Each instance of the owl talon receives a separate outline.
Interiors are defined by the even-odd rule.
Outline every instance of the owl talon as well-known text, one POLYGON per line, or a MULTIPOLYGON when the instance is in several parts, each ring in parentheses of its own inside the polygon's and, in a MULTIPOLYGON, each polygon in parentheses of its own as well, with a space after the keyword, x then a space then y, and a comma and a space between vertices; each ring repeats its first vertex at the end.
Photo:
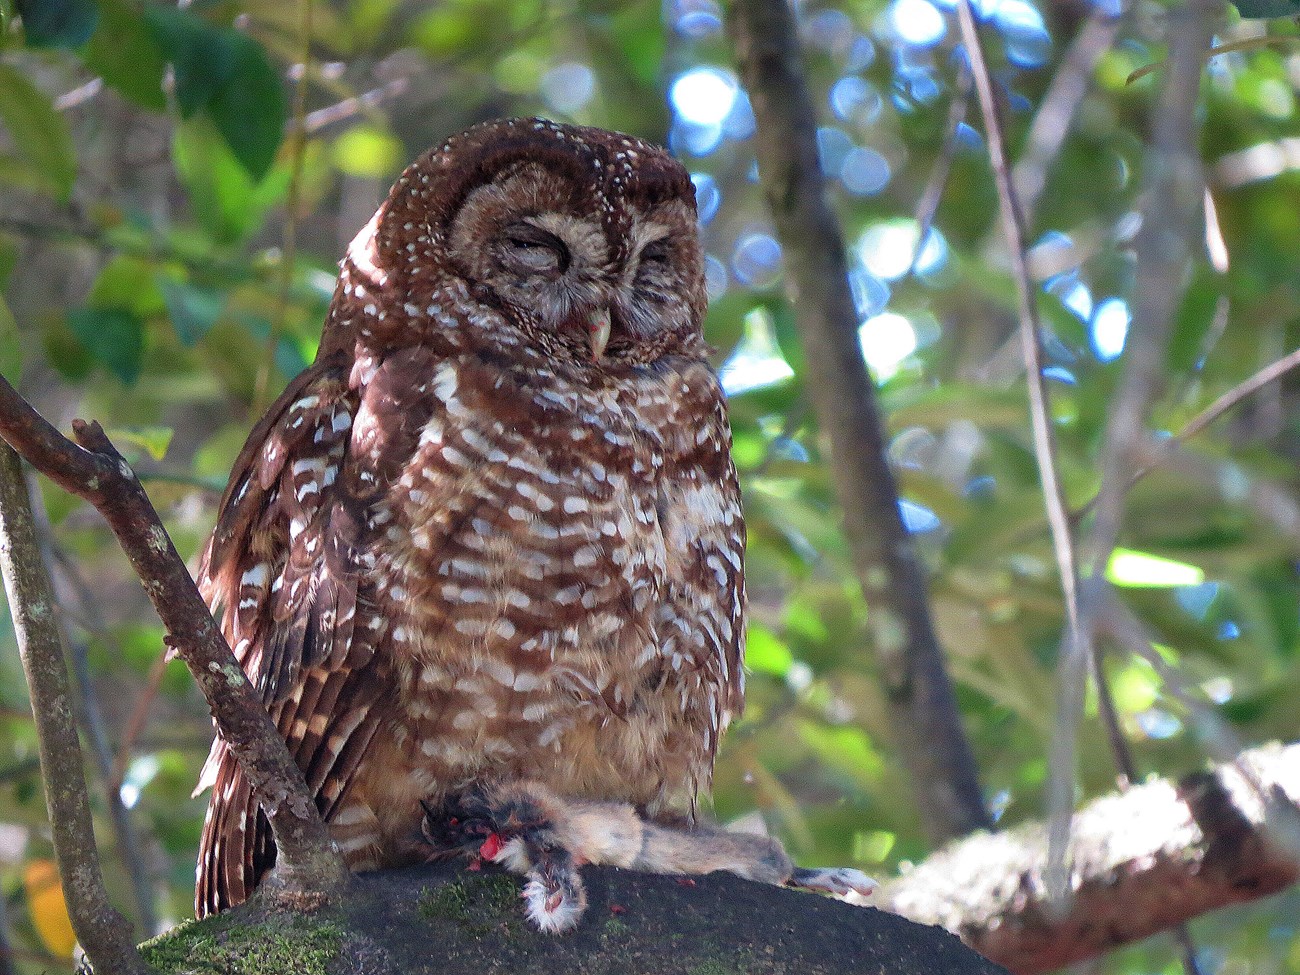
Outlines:
POLYGON ((858 870, 851 868, 795 868, 787 884, 793 887, 840 896, 844 896, 850 893, 865 897, 873 893, 878 884, 873 878, 858 870))

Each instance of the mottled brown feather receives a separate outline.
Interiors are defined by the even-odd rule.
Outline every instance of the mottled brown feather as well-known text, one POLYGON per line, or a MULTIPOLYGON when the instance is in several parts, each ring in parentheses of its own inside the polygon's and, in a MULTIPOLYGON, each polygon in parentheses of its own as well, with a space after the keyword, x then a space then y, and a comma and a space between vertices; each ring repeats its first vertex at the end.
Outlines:
MULTIPOLYGON (((347 253, 315 365, 293 382, 253 431, 233 471, 199 581, 238 657, 261 691, 348 863, 358 869, 405 862, 420 828, 421 805, 480 782, 529 780, 573 799, 630 803, 654 813, 693 812, 697 793, 709 785, 719 735, 743 704, 743 525, 723 398, 699 329, 706 302, 691 182, 684 169, 656 146, 617 134, 526 119, 491 123, 449 140, 411 165, 347 253), (515 254, 511 228, 530 222, 563 241, 565 267, 539 271, 515 254), (593 359, 589 324, 599 311, 612 323, 603 355, 593 359), (640 259, 649 240, 670 257, 640 259)), ((223 741, 216 741, 201 783, 215 786, 200 852, 196 906, 201 915, 243 901, 275 859, 269 831, 223 741)))

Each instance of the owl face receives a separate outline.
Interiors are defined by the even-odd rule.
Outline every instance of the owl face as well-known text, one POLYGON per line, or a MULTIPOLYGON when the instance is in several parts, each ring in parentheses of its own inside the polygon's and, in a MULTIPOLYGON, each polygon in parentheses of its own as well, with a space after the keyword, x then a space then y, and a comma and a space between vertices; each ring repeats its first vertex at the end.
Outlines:
POLYGON ((477 126, 425 154, 404 172, 375 219, 350 248, 322 349, 347 344, 354 328, 368 344, 396 345, 445 340, 460 345, 471 330, 477 343, 529 350, 583 369, 607 370, 648 364, 670 354, 702 355, 701 324, 707 303, 693 187, 688 172, 664 150, 627 135, 533 119, 508 119, 477 126), (403 315, 380 315, 381 306, 406 310, 403 315), (433 310, 457 308, 455 322, 433 310))
POLYGON ((597 188, 534 161, 505 167, 495 178, 471 191, 451 223, 448 239, 449 252, 481 298, 495 306, 534 343, 590 364, 654 358, 699 329, 693 298, 699 285, 701 259, 692 199, 616 199, 619 220, 609 220, 597 188))

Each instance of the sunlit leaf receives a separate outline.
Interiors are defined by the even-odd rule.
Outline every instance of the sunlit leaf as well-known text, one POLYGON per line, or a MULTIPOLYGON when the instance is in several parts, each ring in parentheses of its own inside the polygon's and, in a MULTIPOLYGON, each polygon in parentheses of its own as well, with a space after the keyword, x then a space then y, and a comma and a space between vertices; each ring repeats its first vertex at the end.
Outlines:
POLYGON ((1106 578, 1117 586, 1128 587, 1163 587, 1197 585, 1205 580, 1204 570, 1198 567, 1138 551, 1117 548, 1112 555, 1106 571, 1106 578))
POLYGON ((758 623, 751 623, 748 629, 746 647, 746 665, 754 671, 770 673, 782 678, 789 670, 794 661, 793 652, 770 630, 758 623))
POLYGON ((116 443, 126 442, 144 449, 153 460, 160 461, 164 459, 174 435, 174 429, 170 427, 148 426, 149 427, 112 428, 107 431, 108 437, 116 443))
POLYGON ((32 923, 47 950, 56 957, 70 959, 77 942, 71 923, 55 862, 49 859, 34 859, 24 865, 23 876, 28 908, 32 923))
POLYGON ((19 71, 7 64, 0 64, 0 118, 18 151, 29 160, 46 179, 50 188, 60 200, 67 201, 77 174, 77 162, 66 118, 54 109, 49 99, 43 94, 19 71))
POLYGON ((155 271, 152 262, 127 255, 118 255, 108 262, 96 278, 87 297, 87 305, 98 308, 127 308, 141 319, 162 313, 165 307, 162 295, 155 281, 155 271))
POLYGON ((401 165, 405 152, 401 142, 386 131, 375 127, 362 125, 351 128, 336 139, 332 148, 332 157, 339 170, 353 176, 368 177, 390 177, 401 165))

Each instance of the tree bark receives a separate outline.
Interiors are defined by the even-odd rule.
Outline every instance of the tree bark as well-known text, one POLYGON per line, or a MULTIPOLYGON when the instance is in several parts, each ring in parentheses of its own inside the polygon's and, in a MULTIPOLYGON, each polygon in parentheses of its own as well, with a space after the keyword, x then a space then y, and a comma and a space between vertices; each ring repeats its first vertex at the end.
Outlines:
POLYGON ((519 895, 523 880, 490 867, 471 873, 459 862, 359 874, 338 909, 308 919, 269 909, 261 896, 226 913, 180 928, 142 949, 160 974, 257 971, 260 975, 476 975, 499 973, 542 975, 834 975, 869 973, 896 975, 1005 975, 1005 971, 962 945, 952 934, 873 909, 856 907, 821 896, 761 884, 720 873, 690 879, 607 868, 583 868, 589 906, 575 930, 562 936, 539 933, 526 921, 519 895))
POLYGON ((880 890, 875 903, 919 922, 942 925, 976 950, 1019 975, 1033 975, 1099 956, 1119 946, 1171 928, 1210 910, 1274 893, 1300 880, 1300 745, 1273 744, 1244 752, 1232 763, 1173 782, 1159 779, 1095 800, 1075 815, 1070 848, 1072 898, 1066 906, 1051 905, 1046 897, 1047 827, 1033 822, 999 834, 977 834, 941 850, 880 890))
POLYGON ((849 286, 843 242, 838 221, 826 202, 816 142, 816 114, 807 90, 792 12, 785 0, 737 0, 730 10, 738 63, 756 115, 759 172, 784 249, 786 279, 812 379, 806 387, 821 429, 830 441, 831 465, 854 564, 868 607, 868 626, 885 685, 891 725, 899 730, 895 742, 910 775, 926 833, 936 843, 990 826, 970 745, 962 728, 951 684, 929 612, 927 583, 900 517, 896 484, 888 462, 880 407, 859 346, 857 316, 849 286))
POLYGON ((59 872, 73 927, 87 957, 105 975, 145 975, 147 970, 133 943, 130 923, 110 905, 102 876, 63 648, 54 615, 55 609, 36 537, 33 515, 18 454, 0 443, 0 565, 34 716, 47 806, 59 872))
POLYGON ((43 474, 68 491, 91 503, 105 518, 132 565, 168 633, 167 643, 184 659, 211 708, 220 733, 227 740, 267 814, 277 847, 277 866, 266 882, 302 906, 329 900, 346 883, 347 875, 298 768, 254 689, 231 652, 138 479, 96 423, 73 422, 77 444, 66 439, 28 404, 7 381, 0 377, 0 435, 43 474))

